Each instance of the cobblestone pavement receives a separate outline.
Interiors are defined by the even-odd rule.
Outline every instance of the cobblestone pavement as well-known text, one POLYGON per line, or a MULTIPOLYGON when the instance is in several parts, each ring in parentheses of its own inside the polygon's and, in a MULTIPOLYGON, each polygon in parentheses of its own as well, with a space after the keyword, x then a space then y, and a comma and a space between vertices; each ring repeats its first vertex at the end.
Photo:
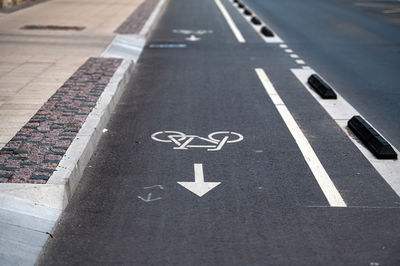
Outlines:
POLYGON ((98 58, 90 58, 73 74, 39 110, 29 121, 0 151, 0 182, 25 183, 46 183, 49 178, 54 171, 74 138, 89 114, 95 105, 99 97, 109 82, 112 76, 122 61, 122 59, 98 58))

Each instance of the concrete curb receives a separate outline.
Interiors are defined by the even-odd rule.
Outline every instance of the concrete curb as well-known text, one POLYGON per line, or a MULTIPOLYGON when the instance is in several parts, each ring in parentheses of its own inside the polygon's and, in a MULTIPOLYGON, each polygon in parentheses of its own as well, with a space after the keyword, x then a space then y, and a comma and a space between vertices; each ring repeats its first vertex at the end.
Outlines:
POLYGON ((138 35, 117 35, 102 55, 104 57, 124 58, 122 62, 114 74, 98 100, 94 108, 89 115, 71 144, 54 172, 46 184, 26 184, 4 183, 0 184, 0 238, 0 261, 2 265, 33 265, 39 257, 42 249, 55 227, 55 225, 72 196, 83 174, 85 168, 95 150, 104 128, 111 116, 132 75, 135 63, 140 56, 148 35, 167 3, 167 0, 161 0, 154 10, 138 35), (14 252, 18 249, 18 254, 14 252))
POLYGON ((0 184, 0 197, 19 199, 21 205, 18 209, 22 212, 24 203, 33 204, 55 209, 62 210, 66 207, 69 200, 72 196, 74 191, 93 152, 102 134, 102 130, 108 121, 125 87, 129 80, 133 67, 132 61, 124 59, 120 66, 115 73, 99 99, 95 107, 89 115, 75 138, 71 144, 54 172, 46 184, 26 184, 4 183, 0 184))
POLYGON ((72 196, 83 174, 84 169, 91 157, 102 134, 102 130, 108 121, 130 78, 134 63, 129 60, 123 60, 98 100, 95 107, 89 115, 63 157, 47 184, 26 184, 4 183, 0 184, 0 259, 1 265, 33 265, 39 257, 43 247, 54 229, 55 225, 72 196))
MULTIPOLYGON (((133 58, 129 57, 124 59, 100 97, 95 107, 89 115, 71 144, 54 172, 46 184, 27 184, 5 183, 0 183, 0 198, 9 198, 19 199, 18 201, 21 206, 17 209, 22 213, 24 209, 23 204, 29 206, 32 204, 59 210, 63 210, 67 205, 69 200, 72 196, 85 168, 91 157, 101 136, 102 132, 112 113, 130 78, 134 68, 133 58)), ((110 45, 109 48, 120 44, 122 39, 130 41, 128 46, 135 47, 135 60, 138 59, 145 44, 146 37, 151 29, 151 26, 155 21, 165 5, 167 1, 161 0, 146 23, 146 30, 143 34, 135 36, 129 35, 124 36, 118 35, 110 45)), ((0 204, 0 208, 8 208, 4 204, 0 204)))
POLYGON ((142 50, 146 43, 147 38, 152 28, 159 16, 166 6, 167 0, 161 0, 157 5, 147 21, 144 25, 139 34, 119 34, 115 37, 111 43, 102 54, 101 57, 121 58, 133 60, 135 64, 140 56, 142 50))

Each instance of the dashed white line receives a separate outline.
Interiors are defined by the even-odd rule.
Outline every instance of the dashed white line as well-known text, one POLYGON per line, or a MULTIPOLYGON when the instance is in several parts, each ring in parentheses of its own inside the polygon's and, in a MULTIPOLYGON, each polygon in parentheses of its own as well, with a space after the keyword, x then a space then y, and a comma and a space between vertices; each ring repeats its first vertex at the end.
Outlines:
POLYGON ((289 47, 285 44, 280 44, 280 47, 283 48, 287 48, 289 47))
POLYGON ((299 59, 297 60, 295 60, 297 64, 305 64, 305 62, 303 60, 299 59))
POLYGON ((293 50, 291 49, 285 49, 285 52, 288 53, 293 53, 293 50))
POLYGON ((263 69, 257 68, 255 70, 267 93, 273 102, 296 142, 303 156, 330 205, 332 207, 345 207, 347 206, 334 184, 325 170, 307 139, 302 132, 288 109, 277 92, 263 69))
POLYGON ((290 57, 293 58, 298 58, 300 57, 296 54, 290 54, 290 57))
POLYGON ((246 42, 243 36, 239 30, 229 14, 225 8, 222 4, 220 0, 215 0, 216 5, 218 6, 225 19, 230 27, 235 36, 240 43, 244 43, 246 42))

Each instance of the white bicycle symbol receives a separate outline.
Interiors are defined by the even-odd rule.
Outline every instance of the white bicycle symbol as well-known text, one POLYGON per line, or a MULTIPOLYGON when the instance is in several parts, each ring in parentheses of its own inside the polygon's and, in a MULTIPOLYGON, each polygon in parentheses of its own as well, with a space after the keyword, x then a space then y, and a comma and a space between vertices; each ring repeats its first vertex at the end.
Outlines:
POLYGON ((217 151, 221 150, 223 146, 227 143, 234 143, 239 142, 243 140, 243 136, 239 133, 226 131, 221 131, 210 133, 207 138, 194 135, 187 135, 181 132, 175 131, 160 131, 151 135, 152 139, 159 142, 170 143, 174 143, 178 146, 172 148, 178 150, 186 150, 189 148, 205 148, 209 151, 217 151), (194 140, 198 141, 199 140, 206 143, 205 145, 195 144, 191 144, 194 140))

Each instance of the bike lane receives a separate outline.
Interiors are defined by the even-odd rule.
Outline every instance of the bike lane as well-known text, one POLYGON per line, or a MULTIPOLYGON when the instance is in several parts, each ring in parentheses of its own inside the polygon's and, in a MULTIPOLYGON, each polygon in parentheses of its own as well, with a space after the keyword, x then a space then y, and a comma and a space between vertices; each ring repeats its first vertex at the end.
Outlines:
POLYGON ((347 205, 393 207, 397 197, 353 148, 345 154, 328 153, 352 144, 345 141, 326 114, 319 114, 320 110, 289 71, 293 63, 279 53, 277 47, 267 46, 234 12, 226 0, 222 2, 241 29, 247 42, 239 44, 213 1, 182 1, 170 2, 137 65, 132 83, 122 98, 78 189, 45 252, 41 263, 55 262, 55 253, 63 261, 123 264, 235 264, 291 263, 365 262, 386 256, 394 250, 380 251, 382 245, 393 245, 390 235, 395 231, 393 209, 362 210, 349 208, 331 208, 325 196, 275 105, 255 72, 256 68, 264 69, 274 86, 312 145, 347 205), (350 165, 374 184, 360 184, 356 176, 350 181, 334 177, 349 173, 350 165), (376 221, 376 216, 385 217, 384 221, 376 221), (201 183, 205 185, 194 186, 192 182, 201 183))

